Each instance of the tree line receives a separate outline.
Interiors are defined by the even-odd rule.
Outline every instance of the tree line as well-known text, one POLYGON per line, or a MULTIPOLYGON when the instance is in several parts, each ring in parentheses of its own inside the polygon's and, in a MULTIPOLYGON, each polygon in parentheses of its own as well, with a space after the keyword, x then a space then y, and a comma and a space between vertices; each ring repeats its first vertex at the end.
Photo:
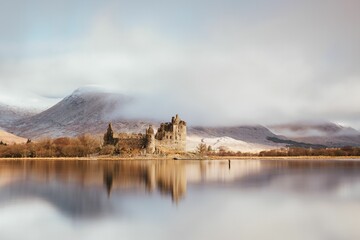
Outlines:
POLYGON ((339 148, 318 148, 314 149, 310 148, 292 147, 262 151, 258 153, 253 153, 237 151, 232 151, 223 146, 219 147, 217 150, 213 150, 212 148, 204 143, 200 143, 197 147, 196 152, 200 155, 205 156, 203 155, 210 156, 237 156, 242 157, 246 156, 265 157, 283 157, 306 156, 328 156, 332 157, 339 156, 360 156, 360 147, 355 147, 347 146, 339 148))
POLYGON ((356 147, 346 146, 345 147, 337 148, 318 148, 314 149, 310 148, 289 148, 274 150, 265 151, 261 151, 258 156, 328 156, 332 157, 339 156, 360 156, 360 147, 356 147))
MULTIPOLYGON (((104 139, 90 135, 83 135, 76 137, 64 137, 53 139, 50 138, 39 140, 35 142, 28 140, 27 143, 21 144, 7 144, 0 142, 0 158, 34 158, 38 157, 42 158, 51 157, 84 157, 106 155, 123 155, 132 156, 141 154, 141 148, 132 146, 135 144, 125 142, 121 145, 121 140, 115 145, 110 145, 105 143, 104 139)), ((274 157, 279 156, 283 157, 302 156, 360 156, 360 147, 323 148, 316 149, 293 147, 263 151, 256 153, 241 152, 239 151, 235 152, 230 150, 225 147, 220 147, 215 150, 204 143, 200 143, 196 149, 196 153, 202 156, 238 156, 247 157, 251 156, 266 157, 274 157)))
POLYGON ((82 135, 77 137, 72 138, 68 137, 64 137, 53 139, 48 138, 40 140, 35 142, 29 141, 23 144, 14 144, 0 145, 0 157, 7 158, 19 158, 54 157, 85 157, 89 156, 93 154, 100 154, 102 149, 101 142, 99 139, 89 135, 82 135))
POLYGON ((84 134, 76 137, 62 137, 54 139, 48 138, 32 142, 29 138, 25 144, 7 144, 0 141, 0 158, 31 158, 64 157, 83 157, 107 155, 121 155, 130 157, 136 155, 140 155, 144 144, 144 139, 138 136, 134 137, 133 136, 125 139, 115 138, 114 135, 111 124, 109 124, 107 131, 102 138, 88 134, 84 134))

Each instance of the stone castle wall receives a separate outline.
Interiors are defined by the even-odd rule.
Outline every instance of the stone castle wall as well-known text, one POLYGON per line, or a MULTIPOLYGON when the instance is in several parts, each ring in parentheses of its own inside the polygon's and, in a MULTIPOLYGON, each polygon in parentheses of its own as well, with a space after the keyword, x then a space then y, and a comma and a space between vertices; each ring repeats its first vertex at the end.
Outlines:
POLYGON ((146 144, 145 135, 143 134, 136 134, 120 133, 118 136, 118 142, 117 144, 120 149, 125 149, 129 150, 138 149, 142 149, 144 148, 146 144))
POLYGON ((161 124, 156 134, 154 136, 154 131, 151 126, 148 128, 146 136, 147 134, 148 144, 147 153, 162 152, 186 152, 186 137, 187 133, 186 126, 186 122, 181 120, 177 114, 175 117, 173 117, 171 122, 161 124))
POLYGON ((113 137, 113 131, 110 123, 107 132, 104 136, 104 145, 114 145, 118 146, 120 150, 140 150, 145 152, 149 154, 165 153, 174 152, 186 152, 186 139, 187 133, 186 122, 181 120, 177 114, 176 116, 172 118, 171 122, 163 123, 161 124, 156 133, 150 125, 145 134, 132 134, 122 133, 118 134, 116 138, 113 137))

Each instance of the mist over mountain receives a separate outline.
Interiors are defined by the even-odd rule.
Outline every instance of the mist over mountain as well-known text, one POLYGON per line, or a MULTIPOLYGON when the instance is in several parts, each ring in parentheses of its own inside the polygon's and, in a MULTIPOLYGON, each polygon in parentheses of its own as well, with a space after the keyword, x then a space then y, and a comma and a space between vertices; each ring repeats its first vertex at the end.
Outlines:
POLYGON ((52 107, 38 114, 15 121, 11 126, 7 127, 10 131, 20 136, 35 139, 46 137, 75 136, 80 134, 89 133, 94 134, 103 133, 106 129, 109 122, 113 123, 114 130, 121 130, 123 132, 144 131, 147 126, 152 123, 145 121, 126 119, 121 114, 121 109, 132 100, 123 95, 98 90, 96 89, 86 88, 77 90, 52 107))
MULTIPOLYGON (((111 122, 116 133, 124 132, 129 133, 144 133, 146 128, 151 124, 156 129, 161 122, 166 122, 171 119, 171 115, 164 119, 151 112, 146 114, 154 114, 154 120, 146 118, 133 118, 127 114, 132 107, 135 100, 132 97, 93 87, 86 87, 78 89, 53 106, 43 112, 37 113, 5 105, 0 105, 1 114, 0 121, 0 127, 10 133, 21 137, 16 140, 23 141, 27 138, 36 139, 51 137, 75 136, 88 133, 101 136, 105 131, 107 124, 111 122)), ((234 151, 258 151, 289 146, 302 147, 312 147, 325 146, 329 147, 360 146, 360 133, 355 129, 328 122, 307 123, 299 122, 284 124, 272 125, 268 127, 256 124, 252 125, 244 125, 240 124, 232 126, 221 125, 216 127, 196 125, 182 116, 187 123, 188 127, 188 150, 195 150, 199 143, 205 143, 213 148, 226 147, 234 151)), ((176 114, 176 110, 171 114, 176 114)))
POLYGON ((341 126, 341 125, 329 122, 294 122, 296 123, 282 124, 270 126, 269 127, 270 130, 279 135, 285 136, 289 139, 296 141, 304 142, 314 144, 319 144, 331 147, 354 146, 360 146, 360 132, 354 128, 341 126))
POLYGON ((26 109, 20 108, 15 106, 11 106, 6 104, 0 103, 0 128, 6 128, 10 126, 16 121, 35 115, 37 112, 36 110, 26 109))

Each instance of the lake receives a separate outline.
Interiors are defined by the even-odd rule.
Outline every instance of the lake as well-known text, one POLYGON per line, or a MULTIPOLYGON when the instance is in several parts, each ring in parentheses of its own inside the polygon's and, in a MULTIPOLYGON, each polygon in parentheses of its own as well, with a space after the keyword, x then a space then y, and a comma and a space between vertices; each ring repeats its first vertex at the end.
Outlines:
POLYGON ((25 239, 30 240, 53 239, 131 239, 181 240, 194 239, 278 239, 306 240, 317 239, 360 239, 360 229, 358 223, 360 212, 360 162, 352 160, 232 160, 191 161, 157 160, 102 161, 92 160, 26 160, 22 161, 2 160, 0 164, 0 240, 25 239))

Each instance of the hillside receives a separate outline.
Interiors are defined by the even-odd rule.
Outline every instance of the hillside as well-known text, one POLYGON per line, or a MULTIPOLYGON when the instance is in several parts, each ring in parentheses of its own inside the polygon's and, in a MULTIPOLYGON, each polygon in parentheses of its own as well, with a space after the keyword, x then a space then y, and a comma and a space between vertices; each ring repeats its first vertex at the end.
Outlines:
POLYGON ((197 148, 200 143, 203 143, 210 147, 214 150, 225 149, 226 151, 241 152, 246 152, 257 153, 264 150, 269 150, 280 147, 284 146, 283 144, 279 144, 276 146, 273 144, 266 145, 257 143, 251 143, 224 136, 222 137, 200 137, 195 135, 191 135, 187 137, 187 151, 197 151, 197 148))
POLYGON ((242 141, 244 142, 258 144, 270 146, 278 146, 278 144, 272 141, 268 140, 269 137, 273 137, 280 138, 279 136, 273 133, 265 127, 260 125, 254 125, 252 126, 246 126, 224 127, 193 127, 189 129, 189 135, 193 135, 198 136, 205 138, 222 137, 229 137, 233 139, 242 141))
POLYGON ((195 150, 199 143, 204 143, 209 146, 215 150, 221 147, 231 151, 238 152, 236 151, 247 152, 258 152, 263 150, 267 150, 277 148, 285 147, 287 145, 283 143, 279 143, 269 140, 269 138, 285 139, 281 137, 274 134, 270 130, 263 126, 259 125, 254 125, 252 126, 219 127, 189 127, 188 131, 187 148, 189 151, 195 150))
POLYGON ((16 143, 17 144, 22 143, 26 143, 27 141, 27 139, 25 138, 19 137, 13 134, 7 132, 3 130, 0 130, 0 141, 7 144, 12 144, 16 143))

